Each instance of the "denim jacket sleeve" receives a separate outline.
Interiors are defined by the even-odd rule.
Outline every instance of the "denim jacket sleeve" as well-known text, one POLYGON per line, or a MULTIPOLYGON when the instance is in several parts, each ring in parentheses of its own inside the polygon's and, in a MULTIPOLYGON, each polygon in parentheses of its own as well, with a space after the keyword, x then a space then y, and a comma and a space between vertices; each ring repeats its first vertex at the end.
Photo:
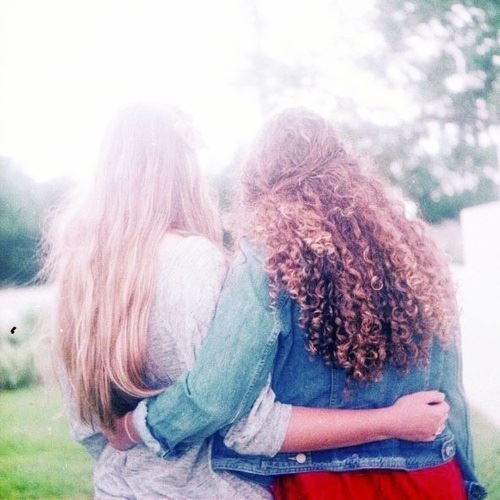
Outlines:
POLYGON ((456 451, 456 455, 465 481, 468 498, 480 499, 487 495, 485 490, 479 483, 475 474, 473 451, 468 408, 463 387, 462 362, 460 341, 458 338, 454 344, 444 349, 444 359, 440 389, 445 393, 450 409, 448 424, 455 438, 456 451))
POLYGON ((448 423, 455 437, 457 447, 472 467, 473 465, 472 446, 470 436, 468 411, 463 388, 461 355, 460 346, 458 342, 444 349, 444 357, 443 376, 441 384, 441 389, 445 393, 447 401, 450 405, 450 411, 448 423))
MULTIPOLYGON (((266 383, 272 367, 277 348, 277 338, 280 331, 279 317, 269 305, 269 293, 268 280, 263 268, 262 260, 258 254, 245 246, 245 250, 240 253, 228 274, 218 303, 214 320, 200 348, 193 368, 162 393, 146 401, 146 425, 153 438, 160 443, 162 449, 157 451, 162 457, 173 452, 178 444, 196 442, 232 423, 248 412, 266 383)), ((135 411, 144 413, 144 405, 135 411)))

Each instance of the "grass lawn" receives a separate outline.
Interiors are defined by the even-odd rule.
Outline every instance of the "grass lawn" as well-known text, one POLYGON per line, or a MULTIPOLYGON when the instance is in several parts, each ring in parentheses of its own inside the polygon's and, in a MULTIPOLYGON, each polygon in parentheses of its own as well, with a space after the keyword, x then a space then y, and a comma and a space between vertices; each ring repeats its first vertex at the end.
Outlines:
MULTIPOLYGON (((59 394, 57 390, 39 387, 0 393, 0 499, 21 498, 31 498, 44 499, 52 498, 81 499, 93 497, 91 481, 93 461, 80 446, 70 440, 66 421, 61 411, 59 394)), ((475 411, 472 416, 476 453, 476 464, 479 476, 489 491, 489 500, 500 500, 500 434, 496 428, 475 411)))
POLYGON ((474 438, 475 462, 477 474, 489 493, 488 500, 500 500, 500 429, 496 428, 493 424, 476 411, 473 411, 471 417, 473 440, 474 438))
POLYGON ((62 412, 58 389, 36 388, 0 392, 0 499, 19 498, 32 498, 43 499, 56 498, 75 499, 92 498, 92 478, 93 461, 83 448, 71 440, 66 419, 62 412))

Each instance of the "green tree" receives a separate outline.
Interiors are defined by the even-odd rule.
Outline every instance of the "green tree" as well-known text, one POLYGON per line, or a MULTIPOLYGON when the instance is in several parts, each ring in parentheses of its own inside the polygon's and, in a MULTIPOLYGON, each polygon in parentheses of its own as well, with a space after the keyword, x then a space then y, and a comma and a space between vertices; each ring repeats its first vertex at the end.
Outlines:
POLYGON ((410 0, 378 0, 378 26, 387 43, 383 56, 372 59, 372 68, 385 79, 388 85, 408 90, 419 107, 413 122, 379 131, 385 150, 382 156, 385 174, 419 205, 423 217, 432 222, 457 216, 462 208, 498 198, 498 153, 494 135, 498 130, 500 95, 499 71, 500 61, 499 31, 500 27, 500 11, 498 0, 410 0))
POLYGON ((8 159, 0 157, 0 286, 19 285, 31 284, 38 271, 37 249, 40 236, 40 223, 49 206, 55 203, 58 198, 68 187, 68 182, 64 180, 58 180, 50 183, 38 184, 13 166, 8 159))

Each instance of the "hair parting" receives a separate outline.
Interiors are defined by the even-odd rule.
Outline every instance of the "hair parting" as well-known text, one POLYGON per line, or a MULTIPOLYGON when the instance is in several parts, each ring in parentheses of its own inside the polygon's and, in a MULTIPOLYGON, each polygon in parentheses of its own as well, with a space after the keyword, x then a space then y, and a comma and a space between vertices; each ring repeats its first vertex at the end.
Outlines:
POLYGON ((221 245, 221 230, 215 206, 201 178, 193 141, 194 133, 186 116, 175 108, 162 105, 137 105, 121 112, 110 126, 102 147, 98 171, 90 188, 78 194, 73 193, 55 215, 45 236, 45 264, 42 273, 47 280, 56 284, 58 292, 57 303, 56 354, 62 361, 77 401, 81 420, 91 423, 95 417, 104 428, 112 428, 114 415, 124 412, 136 400, 157 393, 147 386, 144 375, 148 321, 156 287, 158 252, 164 236, 173 231, 201 234, 217 244, 221 245))

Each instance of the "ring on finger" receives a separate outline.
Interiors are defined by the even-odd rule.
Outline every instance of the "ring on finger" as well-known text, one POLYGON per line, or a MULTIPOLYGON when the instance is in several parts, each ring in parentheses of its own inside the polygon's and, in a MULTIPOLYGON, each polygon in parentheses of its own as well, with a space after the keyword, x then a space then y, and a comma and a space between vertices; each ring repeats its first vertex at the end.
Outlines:
POLYGON ((437 436, 442 433, 445 429, 445 425, 441 425, 443 426, 440 426, 437 430, 435 434, 435 436, 437 436))

